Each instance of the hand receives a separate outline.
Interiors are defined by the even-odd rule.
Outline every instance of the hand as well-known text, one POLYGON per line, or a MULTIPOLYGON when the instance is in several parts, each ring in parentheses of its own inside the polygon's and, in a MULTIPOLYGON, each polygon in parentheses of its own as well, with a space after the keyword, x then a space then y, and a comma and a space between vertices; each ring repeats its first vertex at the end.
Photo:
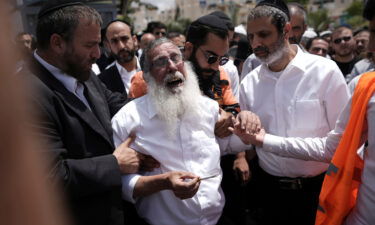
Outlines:
POLYGON ((141 169, 146 171, 150 171, 157 167, 161 166, 160 165, 155 159, 150 156, 145 155, 137 152, 129 147, 132 142, 133 142, 135 138, 134 136, 130 136, 130 137, 117 147, 113 153, 117 160, 121 171, 124 174, 132 173, 136 173, 141 169))
POLYGON ((195 195, 199 188, 200 182, 199 177, 191 173, 185 172, 171 171, 173 172, 168 172, 168 178, 169 188, 167 189, 171 189, 174 192, 175 196, 181 199, 184 199, 191 198, 195 195))
POLYGON ((216 122, 215 127, 215 135, 220 138, 223 138, 228 136, 231 135, 231 131, 227 129, 232 126, 233 126, 233 120, 234 116, 229 112, 227 112, 220 108, 220 119, 216 122))
POLYGON ((245 152, 242 152, 238 153, 236 158, 233 164, 233 169, 235 173, 236 178, 240 180, 241 184, 242 185, 246 185, 249 181, 251 176, 251 172, 248 164, 246 158, 246 154, 245 152))
POLYGON ((235 134, 241 139, 244 144, 251 144, 260 147, 264 146, 263 145, 264 137, 266 133, 264 129, 262 127, 259 132, 254 134, 249 133, 245 133, 247 132, 241 130, 235 129, 232 130, 234 134, 235 134))
POLYGON ((255 114, 249 111, 241 111, 233 122, 234 126, 234 129, 238 129, 243 132, 247 133, 254 134, 259 132, 261 128, 261 123, 259 117, 255 114))

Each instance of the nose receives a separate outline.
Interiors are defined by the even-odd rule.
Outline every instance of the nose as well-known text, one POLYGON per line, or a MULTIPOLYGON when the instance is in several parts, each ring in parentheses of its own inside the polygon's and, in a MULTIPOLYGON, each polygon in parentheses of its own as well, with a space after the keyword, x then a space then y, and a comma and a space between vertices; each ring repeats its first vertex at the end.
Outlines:
POLYGON ((255 34, 254 36, 250 41, 250 42, 252 49, 254 49, 262 45, 260 38, 258 38, 255 34))
POLYGON ((168 72, 174 72, 178 70, 177 65, 179 64, 174 62, 169 58, 168 60, 168 64, 167 66, 168 72))
POLYGON ((96 45, 92 51, 91 53, 91 57, 97 59, 101 58, 100 57, 101 52, 100 51, 99 45, 96 45))
POLYGON ((219 63, 220 59, 218 59, 215 63, 211 64, 210 63, 210 68, 214 70, 218 70, 219 68, 219 63))

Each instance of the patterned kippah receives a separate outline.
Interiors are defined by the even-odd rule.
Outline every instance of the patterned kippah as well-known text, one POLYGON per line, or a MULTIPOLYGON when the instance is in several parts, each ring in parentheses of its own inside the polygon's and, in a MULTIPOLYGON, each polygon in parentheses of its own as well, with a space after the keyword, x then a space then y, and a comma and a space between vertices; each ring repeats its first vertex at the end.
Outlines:
POLYGON ((290 20, 290 16, 289 11, 287 6, 283 0, 264 0, 260 2, 256 5, 256 7, 264 5, 276 8, 280 10, 286 14, 289 20, 290 20))

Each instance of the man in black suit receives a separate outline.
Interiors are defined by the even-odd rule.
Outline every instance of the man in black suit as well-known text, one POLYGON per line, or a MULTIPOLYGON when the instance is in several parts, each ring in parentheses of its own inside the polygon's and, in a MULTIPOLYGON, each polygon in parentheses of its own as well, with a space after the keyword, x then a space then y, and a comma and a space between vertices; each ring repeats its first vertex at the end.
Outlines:
POLYGON ((110 50, 111 54, 116 60, 113 65, 108 68, 101 73, 99 77, 102 81, 107 87, 109 89, 114 92, 119 92, 126 96, 129 94, 130 87, 132 78, 137 72, 141 70, 137 57, 135 56, 136 50, 135 45, 137 41, 136 37, 133 33, 131 26, 125 22, 120 20, 114 20, 108 24, 105 30, 104 45, 110 50))
POLYGON ((73 223, 82 225, 124 224, 124 212, 121 197, 121 175, 136 172, 146 156, 140 155, 128 147, 128 143, 124 143, 115 149, 112 137, 111 118, 127 101, 122 95, 110 92, 91 71, 91 66, 100 56, 99 46, 101 18, 97 11, 76 1, 69 1, 53 0, 47 2, 38 15, 37 34, 38 46, 30 63, 29 70, 31 83, 35 89, 34 100, 39 121, 35 125, 42 137, 46 141, 52 157, 51 177, 56 178, 63 183, 69 209, 72 214, 73 223))

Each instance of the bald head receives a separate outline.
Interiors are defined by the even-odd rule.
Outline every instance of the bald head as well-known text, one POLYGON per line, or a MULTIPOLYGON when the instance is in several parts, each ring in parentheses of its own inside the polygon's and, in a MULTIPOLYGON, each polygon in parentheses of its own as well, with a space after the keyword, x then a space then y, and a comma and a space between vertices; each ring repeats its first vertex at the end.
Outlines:
POLYGON ((140 40, 140 47, 141 49, 145 49, 148 45, 150 43, 155 40, 155 36, 151 33, 146 33, 144 34, 143 34, 140 40))

